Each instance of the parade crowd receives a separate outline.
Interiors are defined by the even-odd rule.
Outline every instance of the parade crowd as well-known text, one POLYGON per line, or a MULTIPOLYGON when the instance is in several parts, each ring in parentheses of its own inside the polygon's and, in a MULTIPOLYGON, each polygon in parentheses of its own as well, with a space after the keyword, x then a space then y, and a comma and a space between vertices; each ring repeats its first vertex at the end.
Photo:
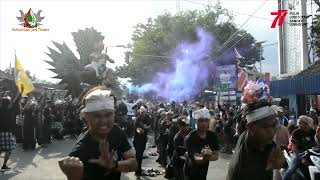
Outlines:
POLYGON ((291 119, 288 108, 274 105, 267 101, 256 101, 252 104, 233 106, 225 102, 221 104, 206 102, 163 102, 152 100, 117 99, 107 90, 99 87, 91 90, 85 94, 81 100, 69 97, 62 99, 55 98, 53 94, 50 98, 44 93, 39 97, 22 97, 20 93, 14 98, 10 92, 2 92, 0 102, 0 151, 5 153, 2 170, 10 169, 7 165, 11 152, 16 146, 16 142, 21 143, 24 150, 34 150, 37 144, 43 148, 49 148, 53 138, 62 140, 66 137, 78 138, 68 157, 58 162, 61 169, 70 180, 91 179, 120 179, 121 172, 135 171, 136 176, 155 176, 156 172, 146 172, 141 168, 148 138, 153 137, 152 141, 157 150, 149 155, 159 156, 156 162, 166 169, 165 175, 166 179, 189 180, 201 180, 206 178, 208 172, 209 162, 218 160, 220 153, 233 154, 227 174, 227 180, 248 179, 270 180, 280 175, 279 169, 287 167, 287 171, 280 177, 285 180, 292 179, 298 168, 302 171, 308 171, 308 166, 300 166, 306 162, 299 154, 311 148, 316 147, 320 140, 319 110, 313 106, 305 115, 291 119), (290 165, 286 165, 282 150, 290 152, 294 157, 290 165), (129 141, 133 137, 132 148, 129 141))

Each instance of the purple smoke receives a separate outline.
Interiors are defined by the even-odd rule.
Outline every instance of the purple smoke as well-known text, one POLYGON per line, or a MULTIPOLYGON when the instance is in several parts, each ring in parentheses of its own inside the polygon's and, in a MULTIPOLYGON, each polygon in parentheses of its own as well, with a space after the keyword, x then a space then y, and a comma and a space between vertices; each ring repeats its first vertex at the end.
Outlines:
POLYGON ((140 87, 134 86, 129 87, 129 93, 133 92, 137 92, 142 94, 151 90, 157 93, 157 95, 165 98, 169 100, 187 100, 191 98, 202 90, 207 86, 207 81, 209 77, 210 73, 210 67, 209 63, 201 60, 207 59, 211 52, 213 47, 214 39, 209 33, 205 31, 201 28, 197 28, 197 42, 191 42, 187 41, 183 42, 177 46, 172 56, 171 60, 174 65, 174 71, 169 73, 165 73, 163 72, 157 73, 152 82, 144 85, 140 87))

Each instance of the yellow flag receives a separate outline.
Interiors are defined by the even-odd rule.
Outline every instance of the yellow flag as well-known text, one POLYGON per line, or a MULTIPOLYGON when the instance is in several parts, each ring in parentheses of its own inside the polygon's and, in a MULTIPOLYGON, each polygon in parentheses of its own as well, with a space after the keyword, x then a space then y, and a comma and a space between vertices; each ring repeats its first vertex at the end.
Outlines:
POLYGON ((31 81, 24 70, 17 56, 15 56, 15 81, 17 86, 19 90, 20 93, 21 91, 21 85, 25 86, 24 87, 24 91, 22 95, 22 96, 26 96, 26 95, 34 90, 34 89, 33 85, 31 81))

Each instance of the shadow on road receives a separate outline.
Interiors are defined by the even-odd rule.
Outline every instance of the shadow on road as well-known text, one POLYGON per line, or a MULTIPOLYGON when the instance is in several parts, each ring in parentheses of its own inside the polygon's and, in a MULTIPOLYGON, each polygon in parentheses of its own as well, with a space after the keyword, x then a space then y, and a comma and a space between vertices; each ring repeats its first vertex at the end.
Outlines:
MULTIPOLYGON (((10 171, 2 172, 0 174, 0 179, 6 179, 6 180, 14 177, 21 173, 27 169, 34 168, 38 168, 39 162, 42 161, 47 161, 51 159, 61 159, 69 154, 74 143, 74 140, 66 139, 67 140, 59 141, 60 142, 54 140, 52 144, 49 144, 47 148, 42 148, 39 146, 34 150, 24 151, 19 143, 18 147, 12 152, 12 154, 8 163, 8 165, 11 169, 10 171)), ((3 161, 3 157, 0 158, 0 162, 2 165, 3 161)), ((27 176, 26 179, 28 179, 27 176)))
MULTIPOLYGON (((0 178, 8 179, 15 176, 24 170, 26 167, 31 165, 32 166, 36 168, 39 167, 33 161, 34 158, 40 149, 38 148, 33 151, 23 151, 21 147, 18 145, 17 149, 14 150, 11 155, 10 159, 8 163, 8 166, 12 168, 10 171, 5 172, 1 172, 0 178), (23 153, 26 155, 20 156, 16 156, 16 154, 21 154, 23 153)), ((1 164, 3 163, 3 159, 1 159, 1 164)))

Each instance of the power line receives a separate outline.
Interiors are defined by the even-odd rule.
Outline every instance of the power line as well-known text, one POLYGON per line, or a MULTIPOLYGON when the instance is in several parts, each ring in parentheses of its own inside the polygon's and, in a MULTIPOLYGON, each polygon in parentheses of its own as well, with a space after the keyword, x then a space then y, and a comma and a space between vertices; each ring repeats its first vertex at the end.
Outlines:
POLYGON ((139 54, 131 54, 129 55, 135 56, 148 57, 152 57, 165 58, 169 59, 172 57, 168 56, 163 56, 153 55, 139 54))
MULTIPOLYGON (((265 5, 266 1, 267 1, 269 0, 265 0, 252 14, 252 15, 249 16, 237 31, 230 36, 218 49, 218 52, 220 52, 227 46, 229 42, 233 41, 235 39, 235 35, 242 30, 243 30, 244 25, 251 19, 254 15, 255 14, 265 5)), ((212 5, 207 5, 200 3, 189 0, 185 0, 185 1, 193 3, 198 4, 205 6, 212 7, 212 5)), ((237 43, 240 42, 239 40, 237 43)), ((242 37, 241 39, 243 39, 242 37)))
MULTIPOLYGON (((244 28, 243 28, 246 23, 250 21, 249 20, 253 17, 248 17, 242 24, 238 30, 237 28, 237 31, 230 36, 226 42, 225 42, 219 47, 218 52, 222 51, 226 46, 227 48, 228 43, 229 43, 235 39, 234 37, 242 30, 244 30, 244 28)), ((265 4, 267 0, 266 0, 251 14, 253 15, 257 13, 265 4)), ((240 42, 239 40, 238 42, 240 42)))
MULTIPOLYGON (((228 49, 229 49, 235 46, 243 39, 248 35, 250 34, 248 33, 247 33, 241 37, 240 40, 239 40, 230 47, 228 49)), ((279 2, 278 5, 282 3, 280 2, 279 2)), ((223 53, 219 56, 220 57, 221 57, 223 53)), ((227 46, 225 46, 224 49, 227 49, 225 47, 227 46)), ((269 1, 267 0, 264 2, 269 1)), ((262 7, 257 8, 259 9, 262 7)), ((220 50, 219 52, 221 52, 220 50)))
POLYGON ((272 46, 277 44, 279 43, 271 43, 273 44, 268 44, 261 47, 265 47, 272 46))
MULTIPOLYGON (((217 52, 221 52, 224 49, 226 49, 228 43, 232 41, 236 38, 235 36, 239 31, 244 30, 243 26, 252 18, 257 18, 261 19, 261 17, 255 16, 254 14, 258 12, 265 4, 267 0, 265 0, 254 12, 253 14, 249 15, 244 13, 238 12, 240 14, 248 15, 249 17, 241 26, 230 38, 219 47, 219 51, 217 52)), ((189 0, 183 0, 185 1, 200 5, 212 7, 212 5, 207 5, 197 2, 196 2, 189 0)), ((247 33, 241 37, 240 38, 237 42, 232 45, 231 48, 238 44, 238 43, 248 35, 248 33, 247 33)), ((273 20, 265 18, 262 18, 263 19, 270 21, 274 21, 273 20)), ((280 1, 278 5, 282 3, 280 1)), ((237 12, 235 11, 234 11, 232 12, 237 12)), ((248 29, 247 30, 248 32, 248 29)))
MULTIPOLYGON (((274 20, 263 17, 257 16, 250 14, 243 13, 238 11, 233 11, 235 10, 229 12, 233 12, 243 15, 248 16, 259 19, 267 20, 272 22, 274 20)), ((201 3, 189 0, 182 0, 184 1, 200 5, 205 6, 213 7, 212 5, 206 4, 208 5, 201 3)))
MULTIPOLYGON (((251 13, 251 15, 235 11, 232 12, 237 12, 237 13, 249 16, 246 20, 236 32, 221 46, 220 47, 221 50, 220 51, 224 49, 226 46, 226 44, 235 39, 234 36, 241 30, 245 30, 241 28, 252 18, 265 19, 263 20, 273 21, 273 20, 266 18, 260 17, 253 15, 254 14, 258 12, 265 4, 268 0, 264 0, 266 1, 258 7, 254 12, 252 15, 251 13)), ((133 56, 150 57, 165 58, 169 59, 172 57, 168 56, 151 55, 141 54, 129 54, 133 56)), ((235 43, 230 47, 229 48, 229 49, 234 47, 235 46, 243 39, 250 34, 248 33, 246 33, 235 43)), ((207 5, 197 2, 196 2, 189 0, 183 0, 187 2, 188 2, 205 6, 211 6, 212 8, 212 5, 207 5)), ((273 44, 265 45, 268 46, 274 45, 279 43, 273 43, 273 44)), ((251 27, 246 30, 253 28, 251 27)), ((218 56, 221 57, 222 55, 218 56)))

